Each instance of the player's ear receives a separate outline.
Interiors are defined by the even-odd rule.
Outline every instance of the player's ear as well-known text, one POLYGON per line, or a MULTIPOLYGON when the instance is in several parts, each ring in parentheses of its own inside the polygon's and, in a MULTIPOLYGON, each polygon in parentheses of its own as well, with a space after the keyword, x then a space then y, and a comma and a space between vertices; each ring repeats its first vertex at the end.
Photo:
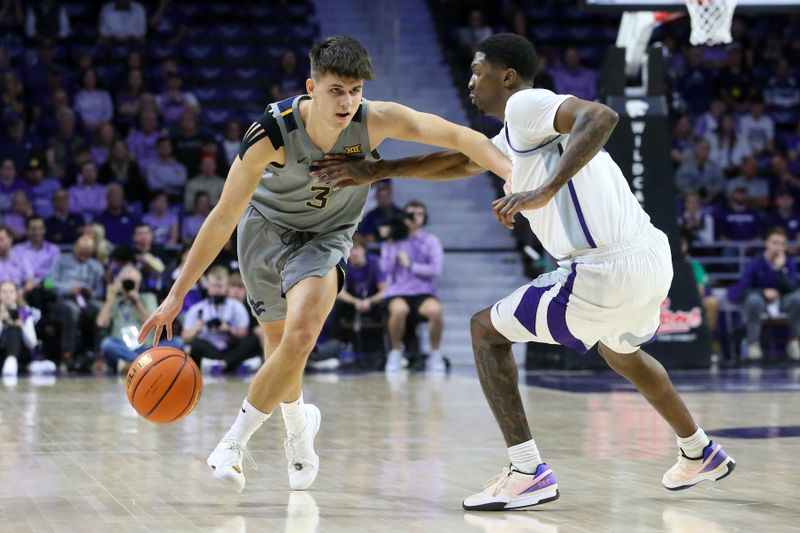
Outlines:
POLYGON ((307 94, 312 95, 314 90, 314 81, 311 77, 306 80, 306 90, 307 94))
POLYGON ((509 88, 517 85, 518 81, 518 74, 516 70, 512 68, 508 68, 504 70, 503 77, 503 82, 504 86, 509 88))

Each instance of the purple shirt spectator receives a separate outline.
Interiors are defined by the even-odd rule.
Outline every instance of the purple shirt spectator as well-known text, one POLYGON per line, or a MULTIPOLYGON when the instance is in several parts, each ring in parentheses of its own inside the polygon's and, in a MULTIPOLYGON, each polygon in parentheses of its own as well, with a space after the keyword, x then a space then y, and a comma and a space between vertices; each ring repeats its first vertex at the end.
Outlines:
POLYGON ((74 102, 75 110, 78 113, 86 127, 92 130, 96 129, 102 123, 110 122, 113 117, 113 104, 110 95, 107 91, 97 88, 97 79, 94 70, 88 69, 83 73, 82 86, 81 90, 76 94, 74 102))
POLYGON ((12 248, 12 254, 22 258, 22 260, 30 264, 35 278, 42 280, 49 274, 55 261, 60 256, 60 250, 58 246, 49 242, 43 242, 37 249, 30 241, 26 241, 16 245, 12 248))
POLYGON ((365 264, 360 268, 355 268, 349 261, 347 265, 347 273, 345 279, 345 290, 351 295, 357 298, 364 298, 377 293, 379 289, 378 285, 386 280, 386 277, 381 269, 380 260, 376 257, 372 255, 367 255, 365 264))
POLYGON ((564 66, 553 69, 553 76, 556 93, 573 95, 579 98, 585 99, 590 101, 596 99, 597 81, 595 72, 581 66, 579 52, 574 48, 568 48, 564 57, 564 66))
POLYGON ((69 188, 69 199, 71 212, 82 215, 87 221, 93 219, 100 213, 106 209, 106 186, 95 183, 90 185, 82 184, 77 184, 69 188))
POLYGON ((7 159, 2 162, 0 169, 0 213, 5 213, 11 210, 12 203, 12 199, 15 193, 20 190, 26 192, 30 197, 30 188, 27 182, 17 179, 15 175, 15 167, 13 161, 7 159))
POLYGON ((682 76, 678 82, 678 88, 679 92, 686 103, 687 110, 690 114, 695 115, 705 112, 708 108, 713 97, 715 87, 713 74, 704 65, 703 49, 695 47, 689 51, 688 58, 688 67, 686 73, 682 76))
POLYGON ((54 210, 51 201, 53 193, 61 187, 59 182, 52 178, 45 178, 39 183, 31 186, 28 194, 33 204, 34 212, 38 215, 46 218, 53 214, 54 210))
POLYGON ((774 270, 763 254, 762 255, 753 259, 746 265, 739 281, 734 285, 730 287, 728 293, 729 299, 735 302, 741 302, 747 290, 773 288, 780 290, 784 288, 797 287, 798 281, 797 268, 794 259, 787 255, 784 267, 778 271, 774 270))
POLYGON ((770 213, 767 218, 766 228, 781 227, 786 230, 788 240, 793 241, 797 240, 798 234, 798 230, 800 230, 800 214, 794 210, 787 214, 782 214, 779 212, 770 213))
POLYGON ((725 207, 718 212, 715 224, 718 239, 725 239, 735 241, 749 241, 762 238, 763 234, 763 220, 760 214, 755 210, 739 206, 735 208, 725 207))
POLYGON ((386 299, 395 296, 407 296, 423 294, 436 295, 435 279, 441 274, 443 265, 443 249, 438 237, 421 230, 416 235, 400 241, 382 243, 380 264, 388 285, 384 295, 386 299), (410 268, 403 267, 398 260, 399 251, 404 251, 410 260, 410 268))
POLYGON ((158 215, 154 213, 149 213, 142 218, 142 221, 150 226, 154 235, 154 243, 164 246, 170 243, 171 229, 178 224, 178 218, 176 214, 172 212, 167 212, 161 215, 158 215))
POLYGON ((133 231, 139 222, 139 217, 127 211, 120 213, 113 213, 107 210, 98 215, 94 220, 103 225, 106 231, 106 237, 112 244, 117 245, 124 244, 129 246, 132 242, 133 231))
POLYGON ((0 218, 3 224, 11 228, 15 235, 19 237, 25 235, 26 225, 26 217, 20 214, 16 213, 7 213, 0 218))
MULTIPOLYGON (((26 281, 34 277, 34 272, 33 267, 25 257, 14 253, 9 249, 6 257, 0 256, 0 280, 9 280, 14 282, 18 287, 22 287, 26 281)), ((3 235, 0 238, 10 239, 10 236, 3 235)))
POLYGON ((181 229, 181 240, 185 242, 190 242, 194 240, 202 225, 206 217, 201 215, 191 215, 184 217, 181 229))
POLYGON ((144 110, 140 116, 140 128, 134 130, 127 136, 127 144, 131 154, 132 154, 141 168, 144 168, 149 163, 158 159, 157 143, 163 132, 157 130, 158 120, 156 113, 150 110, 144 110))

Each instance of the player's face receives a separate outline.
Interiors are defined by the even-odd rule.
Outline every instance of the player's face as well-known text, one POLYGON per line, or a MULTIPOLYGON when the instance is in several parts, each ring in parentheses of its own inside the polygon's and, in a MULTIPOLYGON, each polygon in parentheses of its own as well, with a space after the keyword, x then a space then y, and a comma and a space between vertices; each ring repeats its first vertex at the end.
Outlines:
POLYGON ((307 89, 321 118, 332 127, 344 129, 351 121, 361 102, 363 85, 363 80, 345 79, 329 74, 325 74, 316 80, 310 78, 307 82, 307 89))
POLYGON ((495 67, 487 61, 484 52, 476 52, 471 65, 472 74, 469 81, 468 85, 471 102, 475 105, 485 114, 495 114, 498 105, 502 105, 501 92, 503 88, 502 79, 502 70, 495 67))

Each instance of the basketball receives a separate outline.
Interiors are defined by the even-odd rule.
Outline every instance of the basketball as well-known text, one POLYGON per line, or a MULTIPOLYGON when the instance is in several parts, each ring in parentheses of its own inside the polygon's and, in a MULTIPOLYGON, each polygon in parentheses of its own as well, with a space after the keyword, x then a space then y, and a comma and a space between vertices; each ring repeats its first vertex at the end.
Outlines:
POLYGON ((127 398, 138 414, 150 421, 161 424, 173 423, 189 414, 197 403, 202 389, 202 379, 200 371, 194 361, 181 350, 173 347, 154 347, 142 353, 132 364, 126 376, 126 390, 127 398))

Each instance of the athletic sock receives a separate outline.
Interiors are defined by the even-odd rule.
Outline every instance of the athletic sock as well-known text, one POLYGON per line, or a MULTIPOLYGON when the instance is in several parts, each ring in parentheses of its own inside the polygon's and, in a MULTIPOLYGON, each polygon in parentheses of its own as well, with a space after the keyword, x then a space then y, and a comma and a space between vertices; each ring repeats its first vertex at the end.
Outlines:
POLYGON ((537 466, 543 462, 540 455, 534 439, 530 440, 508 448, 509 456, 513 467, 521 472, 531 474, 535 472, 537 466))
POLYGON ((710 442, 710 440, 702 429, 698 427, 697 431, 689 437, 677 437, 678 446, 685 456, 690 459, 702 459, 704 449, 710 442))
POLYGON ((285 403, 280 403, 280 405, 287 431, 289 433, 296 435, 302 432, 306 424, 307 418, 302 392, 296 401, 285 403))
POLYGON ((263 413, 256 408, 245 398, 243 402, 239 413, 236 420, 223 438, 223 440, 232 440, 238 442, 242 447, 246 447, 248 441, 255 432, 266 420, 270 418, 271 413, 263 413))
POLYGON ((431 351, 430 355, 431 359, 441 359, 442 357, 441 350, 439 349, 435 349, 437 350, 431 350, 431 351))

